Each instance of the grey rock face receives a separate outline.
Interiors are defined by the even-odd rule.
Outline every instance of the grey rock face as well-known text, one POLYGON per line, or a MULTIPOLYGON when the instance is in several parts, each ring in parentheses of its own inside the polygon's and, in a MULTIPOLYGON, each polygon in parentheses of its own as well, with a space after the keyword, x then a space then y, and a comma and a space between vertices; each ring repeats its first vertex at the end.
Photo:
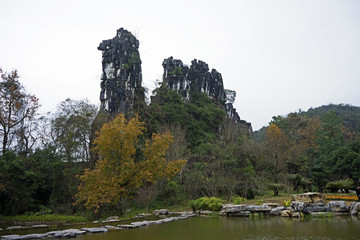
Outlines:
POLYGON ((350 206, 350 214, 353 216, 357 216, 360 212, 360 202, 356 202, 358 203, 352 203, 350 206))
POLYGON ((227 113, 229 118, 233 119, 237 123, 243 124, 248 128, 250 133, 252 133, 251 124, 241 120, 233 105, 236 96, 236 92, 231 90, 225 90, 224 88, 222 76, 216 69, 209 70, 208 64, 202 61, 194 59, 191 63, 191 67, 185 66, 181 60, 170 57, 163 61, 162 65, 164 69, 163 79, 170 89, 179 92, 186 101, 190 101, 190 92, 192 91, 203 92, 210 98, 215 100, 223 105, 227 113))
POLYGON ((225 94, 224 90, 222 77, 220 73, 213 69, 209 73, 209 68, 207 64, 202 61, 194 59, 190 67, 183 65, 182 61, 174 59, 171 57, 163 61, 164 75, 164 79, 167 83, 170 89, 175 90, 182 94, 185 99, 189 100, 189 91, 193 90, 206 93, 208 97, 215 99, 220 102, 221 101, 225 101, 225 94))
POLYGON ((323 202, 316 202, 314 203, 306 203, 304 209, 302 211, 303 213, 308 214, 316 213, 321 212, 326 212, 328 209, 323 202))
POLYGON ((279 204, 277 203, 263 203, 263 206, 269 206, 271 209, 279 207, 279 204))
POLYGON ((327 204, 328 211, 329 210, 331 212, 349 212, 349 206, 346 206, 346 205, 345 201, 332 201, 327 204))
POLYGON ((268 213, 270 212, 272 208, 270 206, 266 205, 259 206, 255 205, 249 205, 248 207, 247 205, 247 210, 251 212, 257 213, 261 212, 264 213, 268 213))
POLYGON ((299 212, 303 210, 305 206, 306 205, 302 202, 298 202, 294 201, 290 204, 292 205, 290 206, 292 211, 295 211, 299 212))
POLYGON ((138 50, 139 46, 139 42, 133 34, 121 27, 117 32, 116 36, 112 39, 102 41, 97 49, 102 51, 102 66, 101 89, 100 98, 101 104, 101 108, 113 116, 121 112, 125 112, 132 108, 137 101, 144 101, 144 92, 142 86, 142 76, 140 55, 138 50))
POLYGON ((158 209, 160 210, 155 210, 153 211, 153 215, 157 215, 155 216, 162 215, 169 215, 169 210, 167 209, 158 209))
POLYGON ((221 216, 238 217, 247 217, 250 215, 250 211, 247 211, 247 205, 228 204, 227 204, 223 204, 221 210, 219 214, 221 216))
POLYGON ((283 210, 285 210, 285 208, 283 207, 275 207, 277 208, 273 208, 271 209, 269 214, 275 216, 280 216, 283 210))

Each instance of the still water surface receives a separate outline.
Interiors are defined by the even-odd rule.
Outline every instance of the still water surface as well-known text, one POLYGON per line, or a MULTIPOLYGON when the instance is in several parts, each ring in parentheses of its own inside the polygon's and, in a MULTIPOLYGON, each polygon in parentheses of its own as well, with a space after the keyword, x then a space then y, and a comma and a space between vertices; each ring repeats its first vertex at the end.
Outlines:
POLYGON ((258 240, 283 239, 299 239, 303 240, 312 239, 316 240, 335 239, 360 239, 360 217, 340 217, 316 219, 290 219, 278 217, 255 218, 236 218, 214 217, 195 217, 191 218, 158 225, 152 225, 135 229, 115 231, 99 234, 89 234, 77 236, 76 240, 98 240, 102 239, 107 240, 219 240, 254 239, 258 240))

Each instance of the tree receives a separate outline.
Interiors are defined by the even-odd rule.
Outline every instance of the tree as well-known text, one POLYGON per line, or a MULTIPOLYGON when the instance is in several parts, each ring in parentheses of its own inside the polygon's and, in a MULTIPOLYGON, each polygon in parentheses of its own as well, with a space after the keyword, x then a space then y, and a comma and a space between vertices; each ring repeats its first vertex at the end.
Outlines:
POLYGON ((10 73, 5 72, 0 68, 1 79, 0 86, 0 131, 2 147, 2 154, 4 154, 13 144, 16 138, 20 139, 20 143, 25 143, 25 149, 28 153, 30 145, 32 144, 28 141, 35 140, 30 138, 31 130, 30 124, 34 118, 37 110, 39 107, 38 99, 34 95, 28 94, 20 83, 17 71, 15 70, 10 73))
POLYGON ((64 194, 63 187, 66 183, 62 175, 63 163, 59 157, 46 149, 41 150, 37 149, 36 151, 28 156, 17 155, 10 151, 7 151, 4 155, 0 156, 0 176, 2 176, 4 187, 3 191, 0 190, 0 214, 10 215, 17 214, 22 214, 26 212, 34 212, 43 209, 52 202, 57 205, 52 209, 57 211, 57 207, 62 203, 61 199, 67 197, 71 202, 71 196, 64 194))
POLYGON ((91 125, 97 113, 97 107, 89 102, 88 100, 78 100, 66 99, 59 104, 58 109, 51 122, 52 127, 51 128, 54 140, 54 144, 67 162, 77 162, 81 161, 85 162, 89 162, 90 158, 90 152, 89 154, 90 145, 91 125))
MULTIPOLYGON (((273 177, 274 185, 278 186, 281 178, 286 170, 286 165, 288 161, 288 157, 289 141, 279 127, 272 123, 266 130, 266 141, 267 155, 269 159, 271 166, 271 172, 273 177)), ((274 194, 277 195, 277 189, 274 189, 274 194)))
POLYGON ((170 178, 180 171, 185 164, 185 160, 177 160, 169 161, 164 157, 173 139, 169 131, 162 134, 153 134, 151 140, 146 140, 143 148, 137 149, 139 142, 139 138, 145 130, 144 123, 139 121, 137 117, 131 119, 127 121, 122 113, 112 121, 103 125, 94 142, 95 144, 94 150, 100 157, 96 165, 94 170, 86 169, 83 175, 78 178, 82 181, 79 187, 79 191, 76 195, 76 204, 83 203, 86 208, 95 208, 95 211, 106 205, 119 203, 121 199, 131 196, 134 192, 146 183, 155 183, 159 178, 166 177, 170 178))
POLYGON ((334 111, 330 111, 321 118, 321 128, 317 132, 317 137, 315 141, 318 147, 314 152, 314 163, 312 167, 312 177, 317 185, 318 187, 318 191, 322 191, 326 184, 332 177, 332 170, 334 165, 333 158, 336 162, 337 157, 335 155, 339 155, 340 153, 333 154, 334 158, 331 157, 332 152, 341 147, 345 144, 343 135, 341 130, 342 128, 342 120, 338 117, 334 111))

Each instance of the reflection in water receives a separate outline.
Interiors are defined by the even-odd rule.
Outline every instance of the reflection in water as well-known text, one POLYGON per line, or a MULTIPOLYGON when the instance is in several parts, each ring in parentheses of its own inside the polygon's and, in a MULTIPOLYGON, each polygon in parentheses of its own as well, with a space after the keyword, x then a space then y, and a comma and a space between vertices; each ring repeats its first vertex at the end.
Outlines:
POLYGON ((111 240, 145 240, 211 240, 224 239, 228 240, 243 239, 255 240, 286 239, 297 239, 304 240, 313 239, 317 240, 330 239, 359 239, 360 229, 360 219, 357 217, 347 217, 342 217, 310 219, 292 219, 277 217, 247 218, 204 217, 197 217, 159 225, 153 225, 137 229, 114 231, 102 234, 88 234, 76 237, 76 240, 98 240, 102 239, 111 240))

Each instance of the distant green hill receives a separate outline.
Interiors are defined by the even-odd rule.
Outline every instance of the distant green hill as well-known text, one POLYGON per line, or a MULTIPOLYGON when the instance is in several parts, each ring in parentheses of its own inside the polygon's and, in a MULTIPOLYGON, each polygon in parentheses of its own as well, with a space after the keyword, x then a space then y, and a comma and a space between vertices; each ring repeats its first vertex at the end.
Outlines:
MULTIPOLYGON (((330 111, 335 111, 337 115, 343 120, 343 125, 350 130, 356 132, 360 132, 360 107, 347 104, 337 104, 339 105, 332 104, 325 105, 315 108, 311 108, 307 111, 301 111, 297 113, 301 116, 311 118, 318 117, 320 118, 330 111)), ((267 126, 255 131, 253 137, 256 142, 262 142, 265 138, 265 134, 267 126)))
POLYGON ((343 119, 343 125, 347 128, 355 132, 360 132, 360 107, 348 105, 349 104, 341 104, 337 105, 333 104, 328 104, 330 105, 326 105, 316 108, 311 108, 306 112, 301 112, 300 115, 310 117, 310 118, 315 117, 321 117, 323 116, 330 111, 335 111, 337 115, 338 116, 343 119))

